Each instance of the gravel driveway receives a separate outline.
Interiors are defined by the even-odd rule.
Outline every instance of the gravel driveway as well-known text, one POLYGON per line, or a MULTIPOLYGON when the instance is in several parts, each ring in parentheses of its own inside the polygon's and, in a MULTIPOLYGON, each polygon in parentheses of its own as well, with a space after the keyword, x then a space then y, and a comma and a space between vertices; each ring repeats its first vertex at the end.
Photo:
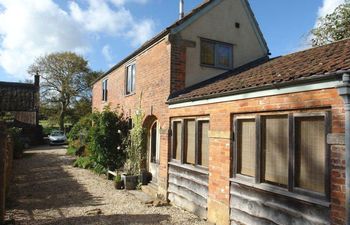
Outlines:
POLYGON ((8 220, 14 220, 16 224, 60 224, 64 225, 89 224, 177 224, 185 225, 202 224, 207 224, 206 222, 199 219, 194 215, 183 210, 172 206, 158 207, 150 206, 143 203, 131 192, 115 190, 112 182, 87 170, 71 167, 73 158, 65 155, 66 151, 64 148, 56 147, 40 147, 26 152, 24 158, 16 161, 14 171, 15 177, 9 194, 6 216, 8 220))

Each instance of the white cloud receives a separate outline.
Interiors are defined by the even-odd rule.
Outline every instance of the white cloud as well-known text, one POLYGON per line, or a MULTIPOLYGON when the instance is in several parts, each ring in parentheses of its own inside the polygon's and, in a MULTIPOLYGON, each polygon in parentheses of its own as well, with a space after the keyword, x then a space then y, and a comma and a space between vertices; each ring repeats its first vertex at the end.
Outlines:
MULTIPOLYGON (((131 12, 126 8, 126 4, 131 3, 145 4, 149 0, 86 0, 86 8, 75 2, 66 3, 69 9, 65 10, 55 3, 56 0, 0 0, 0 65, 6 73, 16 76, 16 79, 24 79, 28 77, 26 72, 29 65, 33 63, 34 59, 45 54, 61 51, 72 51, 83 54, 90 50, 91 37, 97 37, 93 40, 99 42, 103 41, 101 35, 113 36, 115 38, 123 38, 129 41, 131 46, 135 47, 141 44, 152 36, 154 32, 154 22, 149 19, 139 20, 134 17, 131 12)), ((109 44, 102 49, 102 53, 107 61, 112 59, 109 44)))
POLYGON ((111 62, 113 59, 112 54, 110 48, 110 46, 109 45, 105 45, 102 49, 102 53, 107 62, 111 62))
POLYGON ((70 9, 73 19, 82 25, 87 30, 91 32, 99 32, 114 36, 125 37, 130 39, 130 43, 135 47, 141 44, 150 38, 154 33, 154 28, 155 26, 153 20, 145 19, 140 21, 135 19, 129 10, 126 9, 124 5, 128 2, 146 3, 148 0, 88 0, 88 5, 86 9, 84 9, 75 2, 70 3, 70 9), (111 8, 112 3, 116 8, 111 8))
POLYGON ((77 24, 71 22, 70 16, 64 11, 59 8, 53 1, 49 0, 31 1, 33 0, 0 0, 0 4, 3 8, 0 14, 0 66, 9 74, 15 75, 18 78, 25 78, 27 69, 36 57, 52 52, 70 50, 82 53, 87 50, 87 46, 84 42, 82 33, 77 24))

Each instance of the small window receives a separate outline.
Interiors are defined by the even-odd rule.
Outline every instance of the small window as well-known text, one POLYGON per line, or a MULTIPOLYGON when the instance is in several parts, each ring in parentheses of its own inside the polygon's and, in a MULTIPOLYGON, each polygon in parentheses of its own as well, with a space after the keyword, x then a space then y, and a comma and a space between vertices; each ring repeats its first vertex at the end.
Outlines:
POLYGON ((181 143, 182 143, 181 139, 182 127, 182 123, 179 121, 175 121, 173 124, 173 147, 172 158, 179 161, 181 160, 181 143))
POLYGON ((134 93, 135 89, 135 82, 136 68, 136 64, 132 64, 127 67, 126 76, 126 95, 128 95, 134 93))
POLYGON ((185 157, 185 163, 191 164, 195 164, 195 142, 196 138, 195 129, 195 120, 185 120, 185 147, 184 151, 185 157))
POLYGON ((296 129, 296 186, 304 189, 323 194, 325 193, 325 166, 326 154, 325 141, 326 137, 325 132, 324 117, 302 117, 296 119, 295 123, 296 129))
POLYGON ((248 176, 253 177, 255 176, 256 154, 256 128, 255 119, 239 119, 238 122, 238 135, 237 139, 238 163, 237 173, 248 176))
POLYGON ((288 186, 288 141, 289 137, 288 132, 288 116, 281 115, 283 116, 275 115, 277 116, 267 116, 263 118, 262 131, 262 141, 263 163, 263 172, 264 176, 263 178, 265 182, 273 183, 277 185, 284 186, 288 186))
POLYGON ((231 69, 233 66, 233 45, 225 43, 209 40, 205 39, 201 39, 201 64, 204 66, 209 66, 226 69, 231 69))
POLYGON ((107 86, 108 80, 106 79, 107 80, 103 80, 102 83, 102 101, 107 101, 108 95, 108 90, 107 86))
POLYGON ((208 167, 209 163, 209 134, 208 136, 209 128, 209 121, 198 121, 198 135, 199 141, 198 139, 199 147, 199 152, 198 150, 199 155, 198 160, 199 160, 198 164, 205 167, 208 167))

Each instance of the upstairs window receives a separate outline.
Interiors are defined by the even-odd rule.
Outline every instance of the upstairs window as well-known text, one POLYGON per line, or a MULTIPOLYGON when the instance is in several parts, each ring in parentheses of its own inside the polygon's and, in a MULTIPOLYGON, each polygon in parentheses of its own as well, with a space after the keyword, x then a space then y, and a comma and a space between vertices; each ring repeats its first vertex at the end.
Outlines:
POLYGON ((126 77, 126 95, 128 95, 134 93, 135 89, 135 82, 136 68, 136 64, 132 64, 132 65, 127 66, 126 77))
POLYGON ((103 80, 102 83, 102 101, 107 101, 108 95, 108 91, 107 86, 108 80, 106 79, 107 80, 103 80))
POLYGON ((201 65, 225 69, 231 69, 233 66, 233 45, 231 44, 216 41, 205 39, 201 39, 201 65))

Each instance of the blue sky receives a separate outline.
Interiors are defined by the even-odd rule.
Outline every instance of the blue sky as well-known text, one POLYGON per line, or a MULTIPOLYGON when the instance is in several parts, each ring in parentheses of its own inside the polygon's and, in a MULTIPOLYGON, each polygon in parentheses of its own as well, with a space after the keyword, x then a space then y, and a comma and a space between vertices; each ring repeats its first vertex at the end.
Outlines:
MULTIPOLYGON (((11 81, 23 80, 27 78, 26 69, 34 60, 38 56, 54 52, 67 50, 76 52, 88 59, 92 69, 104 71, 125 57, 148 39, 175 21, 178 17, 178 0, 31 0, 0 0, 0 80, 11 81)), ((318 17, 329 13, 344 0, 314 0, 310 1, 300 0, 287 1, 275 0, 264 1, 260 0, 249 0, 253 10, 273 56, 282 55, 305 48, 308 33, 314 26, 318 17)), ((187 12, 203 1, 201 0, 185 0, 185 8, 187 12)))

